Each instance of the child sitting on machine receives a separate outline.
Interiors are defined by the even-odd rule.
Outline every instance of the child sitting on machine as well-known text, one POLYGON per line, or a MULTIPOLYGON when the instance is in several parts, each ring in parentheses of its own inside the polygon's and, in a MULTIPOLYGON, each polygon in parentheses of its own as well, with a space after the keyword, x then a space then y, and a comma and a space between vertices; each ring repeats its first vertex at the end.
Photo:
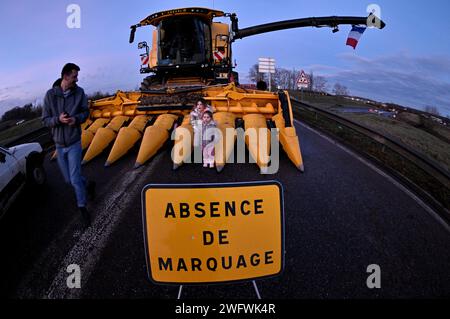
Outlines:
POLYGON ((201 145, 202 120, 203 112, 208 111, 212 112, 212 110, 210 106, 206 103, 206 100, 202 99, 200 99, 194 107, 190 114, 190 122, 193 128, 194 134, 194 146, 197 147, 201 145))
POLYGON ((211 111, 204 111, 202 118, 202 141, 203 163, 203 167, 210 167, 210 168, 214 167, 214 158, 215 154, 214 143, 217 133, 216 134, 217 127, 216 129, 216 124, 213 120, 213 115, 211 111))

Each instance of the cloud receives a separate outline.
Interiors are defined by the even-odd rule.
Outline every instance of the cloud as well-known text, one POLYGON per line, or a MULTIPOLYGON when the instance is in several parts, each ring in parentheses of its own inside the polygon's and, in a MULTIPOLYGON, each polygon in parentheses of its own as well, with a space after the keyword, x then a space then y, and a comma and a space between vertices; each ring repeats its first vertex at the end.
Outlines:
POLYGON ((324 75, 331 86, 338 82, 348 87, 351 94, 374 99, 379 101, 396 103, 420 109, 428 105, 436 106, 442 115, 450 115, 450 56, 437 55, 424 57, 416 56, 403 52, 394 55, 371 58, 363 57, 351 54, 342 54, 337 57, 350 65, 346 68, 342 67, 333 69, 320 65, 312 65, 307 68, 314 71, 316 75, 324 75))
MULTIPOLYGON (((0 116, 9 109, 42 100, 46 92, 58 77, 63 65, 67 62, 65 58, 59 58, 48 60, 28 67, 19 69, 14 72, 0 72, 0 116)), ((141 83, 143 76, 139 72, 139 65, 123 61, 136 61, 135 56, 127 56, 124 54, 108 54, 107 56, 101 55, 96 56, 92 55, 78 58, 77 63, 81 68, 79 79, 79 85, 85 89, 87 94, 99 91, 113 93, 118 90, 133 90, 141 83)))
MULTIPOLYGON (((330 86, 337 82, 347 86, 352 94, 384 102, 392 102, 420 109, 428 105, 436 106, 442 115, 450 115, 450 56, 442 55, 414 56, 407 52, 400 52, 396 54, 371 58, 356 55, 352 52, 338 55, 335 65, 313 64, 305 67, 305 71, 314 71, 314 75, 321 75, 326 77, 330 86)), ((117 90, 134 90, 139 84, 144 76, 138 73, 139 64, 128 61, 135 61, 135 55, 131 54, 115 54, 81 57, 76 61, 81 67, 79 83, 88 94, 99 90, 105 92, 113 93, 117 90)), ((0 72, 0 115, 9 109, 42 99, 45 93, 59 74, 62 65, 66 62, 63 57, 32 65, 14 72, 0 72)), ((241 82, 249 81, 245 74, 241 74, 241 82)))

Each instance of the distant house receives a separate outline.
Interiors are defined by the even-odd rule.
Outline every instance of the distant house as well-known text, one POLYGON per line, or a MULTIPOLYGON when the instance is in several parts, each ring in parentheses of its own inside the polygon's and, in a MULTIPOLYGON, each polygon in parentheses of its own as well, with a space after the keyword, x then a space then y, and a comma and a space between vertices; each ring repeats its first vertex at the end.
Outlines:
POLYGON ((430 116, 431 120, 432 120, 440 124, 444 124, 444 121, 440 118, 436 117, 432 115, 430 116))
POLYGON ((25 122, 25 120, 23 119, 18 121, 17 120, 16 125, 19 125, 25 122))

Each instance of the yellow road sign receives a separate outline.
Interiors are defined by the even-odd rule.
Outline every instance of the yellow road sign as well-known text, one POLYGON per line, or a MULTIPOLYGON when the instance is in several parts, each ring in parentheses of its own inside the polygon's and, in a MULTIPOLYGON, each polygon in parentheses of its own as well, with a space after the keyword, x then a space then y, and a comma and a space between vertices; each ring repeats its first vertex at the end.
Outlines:
POLYGON ((282 272, 284 261, 284 240, 283 195, 281 184, 275 181, 265 181, 247 183, 179 185, 153 184, 147 185, 142 192, 143 218, 147 266, 150 279, 157 283, 191 284, 198 283, 214 283, 246 280, 277 275, 282 272))

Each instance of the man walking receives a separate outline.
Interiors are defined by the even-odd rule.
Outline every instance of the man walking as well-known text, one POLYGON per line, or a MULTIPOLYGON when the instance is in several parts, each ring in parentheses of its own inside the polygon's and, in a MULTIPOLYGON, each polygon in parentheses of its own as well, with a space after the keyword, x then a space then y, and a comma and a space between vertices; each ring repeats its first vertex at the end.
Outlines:
POLYGON ((86 121, 89 114, 86 95, 81 87, 77 86, 79 68, 76 64, 68 63, 63 67, 61 74, 61 78, 56 81, 51 89, 47 91, 44 101, 44 105, 42 115, 43 124, 51 129, 57 152, 57 161, 65 181, 73 186, 75 193, 78 207, 81 214, 84 226, 89 228, 90 222, 90 215, 86 207, 87 199, 87 192, 92 198, 95 190, 95 182, 88 183, 81 173, 81 158, 82 154, 81 141, 81 129, 80 124, 86 121))

